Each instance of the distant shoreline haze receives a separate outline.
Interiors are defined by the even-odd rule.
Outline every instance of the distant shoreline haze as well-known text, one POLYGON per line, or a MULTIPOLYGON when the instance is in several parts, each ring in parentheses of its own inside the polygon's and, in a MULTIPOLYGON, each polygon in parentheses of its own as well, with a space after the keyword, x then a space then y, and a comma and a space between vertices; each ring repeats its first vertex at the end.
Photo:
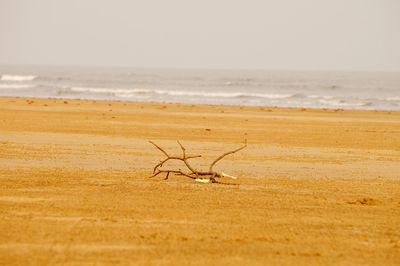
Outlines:
POLYGON ((114 1, 78 0, 59 1, 47 0, 36 1, 16 0, 1 0, 0 5, 0 31, 3 37, 0 43, 0 64, 17 65, 48 65, 115 66, 155 68, 246 69, 346 70, 363 71, 400 71, 400 0, 341 0, 331 1, 309 0, 246 0, 231 1, 227 0, 211 1, 180 0, 160 1, 118 0, 114 1))

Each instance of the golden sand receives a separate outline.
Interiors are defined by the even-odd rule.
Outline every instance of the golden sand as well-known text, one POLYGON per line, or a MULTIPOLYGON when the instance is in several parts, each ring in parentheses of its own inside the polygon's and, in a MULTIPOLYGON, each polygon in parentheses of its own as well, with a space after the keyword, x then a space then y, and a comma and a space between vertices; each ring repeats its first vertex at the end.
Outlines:
POLYGON ((153 265, 330 265, 400 265, 400 112, 325 110, 135 103, 0 97, 0 265, 77 265, 130 264, 153 265), (175 155, 180 153, 176 140, 180 140, 191 155, 203 154, 203 158, 192 160, 198 169, 206 169, 210 162, 224 152, 240 147, 246 138, 249 147, 217 163, 216 170, 239 176, 238 180, 222 180, 234 185, 200 184, 181 176, 164 181, 162 176, 150 179, 151 169, 164 156, 146 140, 153 140, 175 155))

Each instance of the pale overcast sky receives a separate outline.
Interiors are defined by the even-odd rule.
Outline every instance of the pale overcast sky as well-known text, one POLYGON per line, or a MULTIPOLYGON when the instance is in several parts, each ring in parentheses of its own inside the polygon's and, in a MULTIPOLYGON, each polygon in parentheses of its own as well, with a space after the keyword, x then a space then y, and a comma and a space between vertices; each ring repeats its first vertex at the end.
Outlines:
POLYGON ((400 0, 394 0, 140 0, 0 0, 0 64, 82 65, 109 66, 199 68, 279 69, 296 70, 379 70, 400 71, 400 0))

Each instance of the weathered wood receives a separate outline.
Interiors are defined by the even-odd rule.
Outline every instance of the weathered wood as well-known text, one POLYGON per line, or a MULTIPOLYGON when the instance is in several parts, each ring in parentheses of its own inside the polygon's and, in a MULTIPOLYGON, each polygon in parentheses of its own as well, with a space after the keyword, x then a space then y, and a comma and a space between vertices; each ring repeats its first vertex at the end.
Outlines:
POLYGON ((160 161, 153 169, 153 173, 152 177, 158 176, 159 174, 166 173, 165 179, 166 181, 171 173, 176 175, 185 176, 195 180, 195 181, 203 183, 222 183, 218 181, 217 182, 216 178, 225 177, 236 179, 236 177, 226 174, 222 172, 220 173, 213 171, 213 166, 227 156, 234 153, 238 152, 247 147, 247 142, 245 139, 245 144, 242 146, 232 151, 228 151, 217 158, 211 163, 208 171, 199 171, 193 168, 190 164, 188 160, 201 157, 201 155, 187 156, 185 147, 183 146, 181 142, 177 141, 182 151, 182 157, 174 156, 169 156, 168 152, 152 141, 149 141, 150 143, 163 153, 166 157, 165 159, 160 161), (163 165, 169 160, 175 160, 182 161, 188 169, 188 172, 183 172, 180 168, 179 170, 173 169, 162 169, 163 165))

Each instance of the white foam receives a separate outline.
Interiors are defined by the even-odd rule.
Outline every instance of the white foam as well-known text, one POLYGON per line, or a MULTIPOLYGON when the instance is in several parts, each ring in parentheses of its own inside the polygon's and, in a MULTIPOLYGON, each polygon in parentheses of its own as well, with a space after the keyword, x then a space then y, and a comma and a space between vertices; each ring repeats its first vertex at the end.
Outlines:
POLYGON ((327 100, 335 98, 333 96, 323 95, 308 95, 308 98, 315 99, 323 99, 327 100))
POLYGON ((320 100, 317 102, 324 104, 324 105, 340 107, 365 106, 369 106, 373 103, 367 102, 346 102, 342 100, 336 100, 332 101, 326 100, 320 100))
POLYGON ((109 88, 105 88, 87 87, 71 87, 70 90, 76 92, 90 92, 97 93, 116 94, 114 93, 120 94, 145 93, 153 92, 151 91, 153 90, 145 89, 127 89, 109 88))
POLYGON ((277 99, 290 98, 296 96, 295 94, 273 94, 253 93, 231 92, 227 93, 221 92, 211 92, 193 91, 161 90, 155 90, 153 91, 157 94, 163 94, 173 96, 196 96, 200 97, 223 98, 232 98, 253 97, 260 98, 277 99))
POLYGON ((400 101, 400 97, 387 97, 389 98, 385 98, 384 100, 391 101, 400 101))
POLYGON ((0 81, 29 81, 33 80, 37 78, 37 76, 33 75, 1 75, 0 81))
POLYGON ((0 89, 22 89, 31 88, 35 87, 35 85, 27 84, 0 84, 0 89))
POLYGON ((242 98, 247 97, 273 99, 281 99, 295 97, 298 95, 294 94, 273 94, 253 93, 231 92, 216 92, 194 91, 172 90, 163 90, 155 89, 157 90, 137 88, 131 89, 109 88, 83 87, 71 87, 70 90, 76 92, 100 93, 107 94, 111 94, 122 97, 133 97, 139 94, 150 94, 174 96, 204 97, 209 98, 242 98))

